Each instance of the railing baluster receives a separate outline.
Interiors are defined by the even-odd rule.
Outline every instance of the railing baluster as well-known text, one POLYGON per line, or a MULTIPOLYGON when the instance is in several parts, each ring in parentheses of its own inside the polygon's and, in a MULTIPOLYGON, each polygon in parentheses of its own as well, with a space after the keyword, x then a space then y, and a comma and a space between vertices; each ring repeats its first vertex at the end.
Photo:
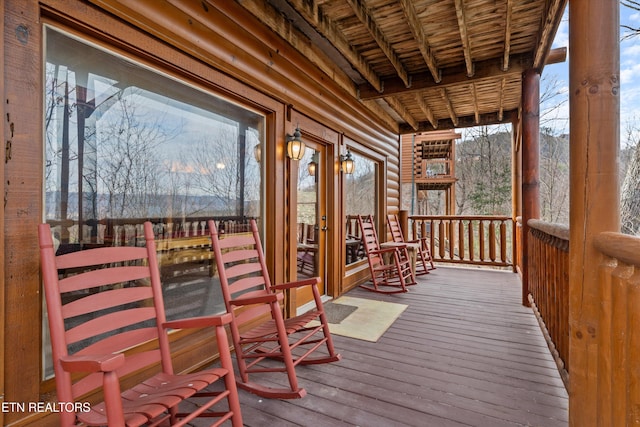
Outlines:
POLYGON ((485 259, 485 237, 484 224, 484 220, 480 220, 479 222, 478 229, 479 251, 479 259, 482 261, 486 260, 485 259))
POLYGON ((494 221, 489 221, 489 233, 488 237, 489 249, 489 258, 491 261, 495 261, 496 257, 496 239, 495 230, 496 230, 494 221))
POLYGON ((465 256, 464 247, 465 247, 464 240, 464 221, 460 220, 458 220, 458 250, 460 253, 460 259, 464 260, 464 259, 468 258, 465 256))
POLYGON ((474 224, 473 220, 469 220, 468 224, 468 228, 469 250, 469 259, 470 261, 474 261, 476 257, 475 256, 474 232, 474 224))
POLYGON ((507 261, 507 231, 506 224, 504 220, 501 220, 500 225, 500 260, 504 263, 508 262, 507 261))
POLYGON ((446 249, 446 242, 445 229, 443 220, 439 220, 438 223, 438 228, 439 234, 438 238, 439 242, 439 254, 441 259, 445 259, 446 249))
POLYGON ((449 257, 450 260, 453 260, 455 256, 455 244, 456 240, 455 235, 455 223, 453 219, 449 219, 448 225, 449 257))
POLYGON ((430 250, 433 258, 435 255, 435 241, 436 243, 435 236, 435 224, 433 219, 431 219, 429 223, 430 246, 430 250))

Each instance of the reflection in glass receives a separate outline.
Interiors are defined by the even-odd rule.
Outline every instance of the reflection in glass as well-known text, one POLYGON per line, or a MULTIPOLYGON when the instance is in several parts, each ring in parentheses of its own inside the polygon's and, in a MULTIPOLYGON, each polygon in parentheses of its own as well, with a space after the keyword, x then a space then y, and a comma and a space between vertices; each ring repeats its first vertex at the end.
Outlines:
MULTIPOLYGON (((213 218, 220 222, 219 231, 227 233, 246 231, 249 218, 262 218, 263 180, 259 154, 264 146, 265 122, 264 116, 83 41, 46 27, 46 50, 44 108, 45 163, 44 168, 44 219, 50 223, 61 253, 100 246, 143 245, 142 224, 146 219, 154 222, 168 318, 196 316, 218 312, 223 308, 213 268, 208 234, 205 229, 206 220, 213 218)), ((49 359, 45 357, 45 376, 52 372, 49 359)))
POLYGON ((315 151, 308 148, 298 165, 297 204, 297 269, 299 277, 313 277, 318 275, 318 259, 317 255, 318 247, 318 243, 316 239, 318 208, 318 175, 317 177, 319 159, 315 151), (315 167, 311 168, 307 165, 314 163, 315 167))
POLYGON ((46 155, 45 176, 47 221, 65 221, 65 230, 60 230, 63 243, 103 243, 108 236, 96 223, 107 218, 120 219, 130 218, 259 217, 261 208, 261 169, 251 150, 263 140, 264 117, 177 81, 48 29, 47 36, 46 90, 45 99, 46 155))
POLYGON ((350 152, 357 166, 352 174, 344 174, 345 186, 346 234, 346 264, 350 264, 356 262, 364 257, 357 220, 357 215, 372 215, 376 216, 378 200, 377 199, 376 162, 362 155, 350 152))

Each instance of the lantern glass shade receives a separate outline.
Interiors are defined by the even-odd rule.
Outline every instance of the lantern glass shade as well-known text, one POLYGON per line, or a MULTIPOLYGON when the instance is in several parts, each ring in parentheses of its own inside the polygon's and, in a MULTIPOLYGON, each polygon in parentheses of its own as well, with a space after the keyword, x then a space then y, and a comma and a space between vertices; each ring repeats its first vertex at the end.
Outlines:
POLYGON ((305 151, 306 147, 301 138, 301 134, 299 128, 297 128, 293 136, 287 135, 287 142, 288 140, 287 149, 287 153, 290 158, 294 160, 299 160, 303 158, 305 151))
POLYGON ((347 154, 341 156, 341 170, 346 174, 353 174, 355 170, 355 162, 349 150, 347 150, 347 154))
POLYGON ((288 142, 287 153, 290 158, 295 160, 299 160, 303 158, 304 154, 306 148, 304 142, 300 141, 293 140, 288 142))
POLYGON ((253 151, 254 157, 257 163, 260 163, 261 161, 261 146, 262 145, 258 144, 254 147, 253 151))
POLYGON ((316 175, 317 163, 313 161, 311 161, 308 165, 308 171, 310 176, 314 176, 316 175))
POLYGON ((308 164, 307 169, 309 173, 310 176, 316 176, 316 174, 318 166, 318 152, 314 152, 311 157, 311 161, 308 164))

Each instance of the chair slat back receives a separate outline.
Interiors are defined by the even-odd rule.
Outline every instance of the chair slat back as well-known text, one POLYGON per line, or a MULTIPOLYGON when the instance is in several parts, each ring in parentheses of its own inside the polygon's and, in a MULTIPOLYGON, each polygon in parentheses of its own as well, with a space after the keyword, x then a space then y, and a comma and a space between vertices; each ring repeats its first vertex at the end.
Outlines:
MULTIPOLYGON (((272 292, 271 285, 256 222, 253 218, 250 222, 250 234, 234 235, 220 235, 214 221, 210 220, 209 225, 214 253, 224 299, 227 312, 234 312, 234 309, 229 302, 241 296, 270 293, 272 292)), ((254 310, 246 310, 240 314, 235 312, 236 320, 240 325, 245 318, 252 318, 269 310, 268 305, 261 305, 258 313, 254 310)))
POLYGON ((365 217, 358 215, 358 221, 361 231, 361 236, 365 252, 368 257, 378 257, 375 255, 371 253, 380 249, 377 235, 374 224, 373 216, 369 215, 365 217))
POLYGON ((122 376, 146 366, 159 363, 167 356, 161 369, 172 374, 166 335, 160 332, 158 325, 165 321, 164 309, 152 225, 146 222, 144 226, 146 247, 107 247, 85 250, 59 256, 55 256, 51 230, 48 224, 42 224, 38 227, 44 288, 49 320, 58 398, 62 401, 69 401, 100 386, 101 378, 99 374, 89 375, 78 380, 63 371, 58 361, 62 357, 69 355, 122 353, 140 344, 155 340, 159 343, 153 350, 139 352, 134 356, 127 355, 124 366, 117 371, 122 376))
POLYGON ((387 222, 389 229, 390 234, 391 232, 393 242, 400 243, 404 243, 404 239, 397 215, 393 214, 389 214, 387 217, 387 222))

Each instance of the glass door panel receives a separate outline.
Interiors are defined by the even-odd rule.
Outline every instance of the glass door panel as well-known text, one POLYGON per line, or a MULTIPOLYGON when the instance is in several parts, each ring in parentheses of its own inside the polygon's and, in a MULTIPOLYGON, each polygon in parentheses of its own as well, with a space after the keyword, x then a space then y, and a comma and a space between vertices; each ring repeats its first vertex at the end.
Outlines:
MULTIPOLYGON (((325 276, 326 240, 326 155, 323 145, 305 141, 307 146, 304 156, 298 164, 297 199, 297 251, 296 264, 298 280, 316 276, 321 278, 321 294, 325 294, 324 280, 325 276)), ((311 301, 312 296, 310 291, 306 290, 297 294, 297 302, 299 306, 311 301)))

